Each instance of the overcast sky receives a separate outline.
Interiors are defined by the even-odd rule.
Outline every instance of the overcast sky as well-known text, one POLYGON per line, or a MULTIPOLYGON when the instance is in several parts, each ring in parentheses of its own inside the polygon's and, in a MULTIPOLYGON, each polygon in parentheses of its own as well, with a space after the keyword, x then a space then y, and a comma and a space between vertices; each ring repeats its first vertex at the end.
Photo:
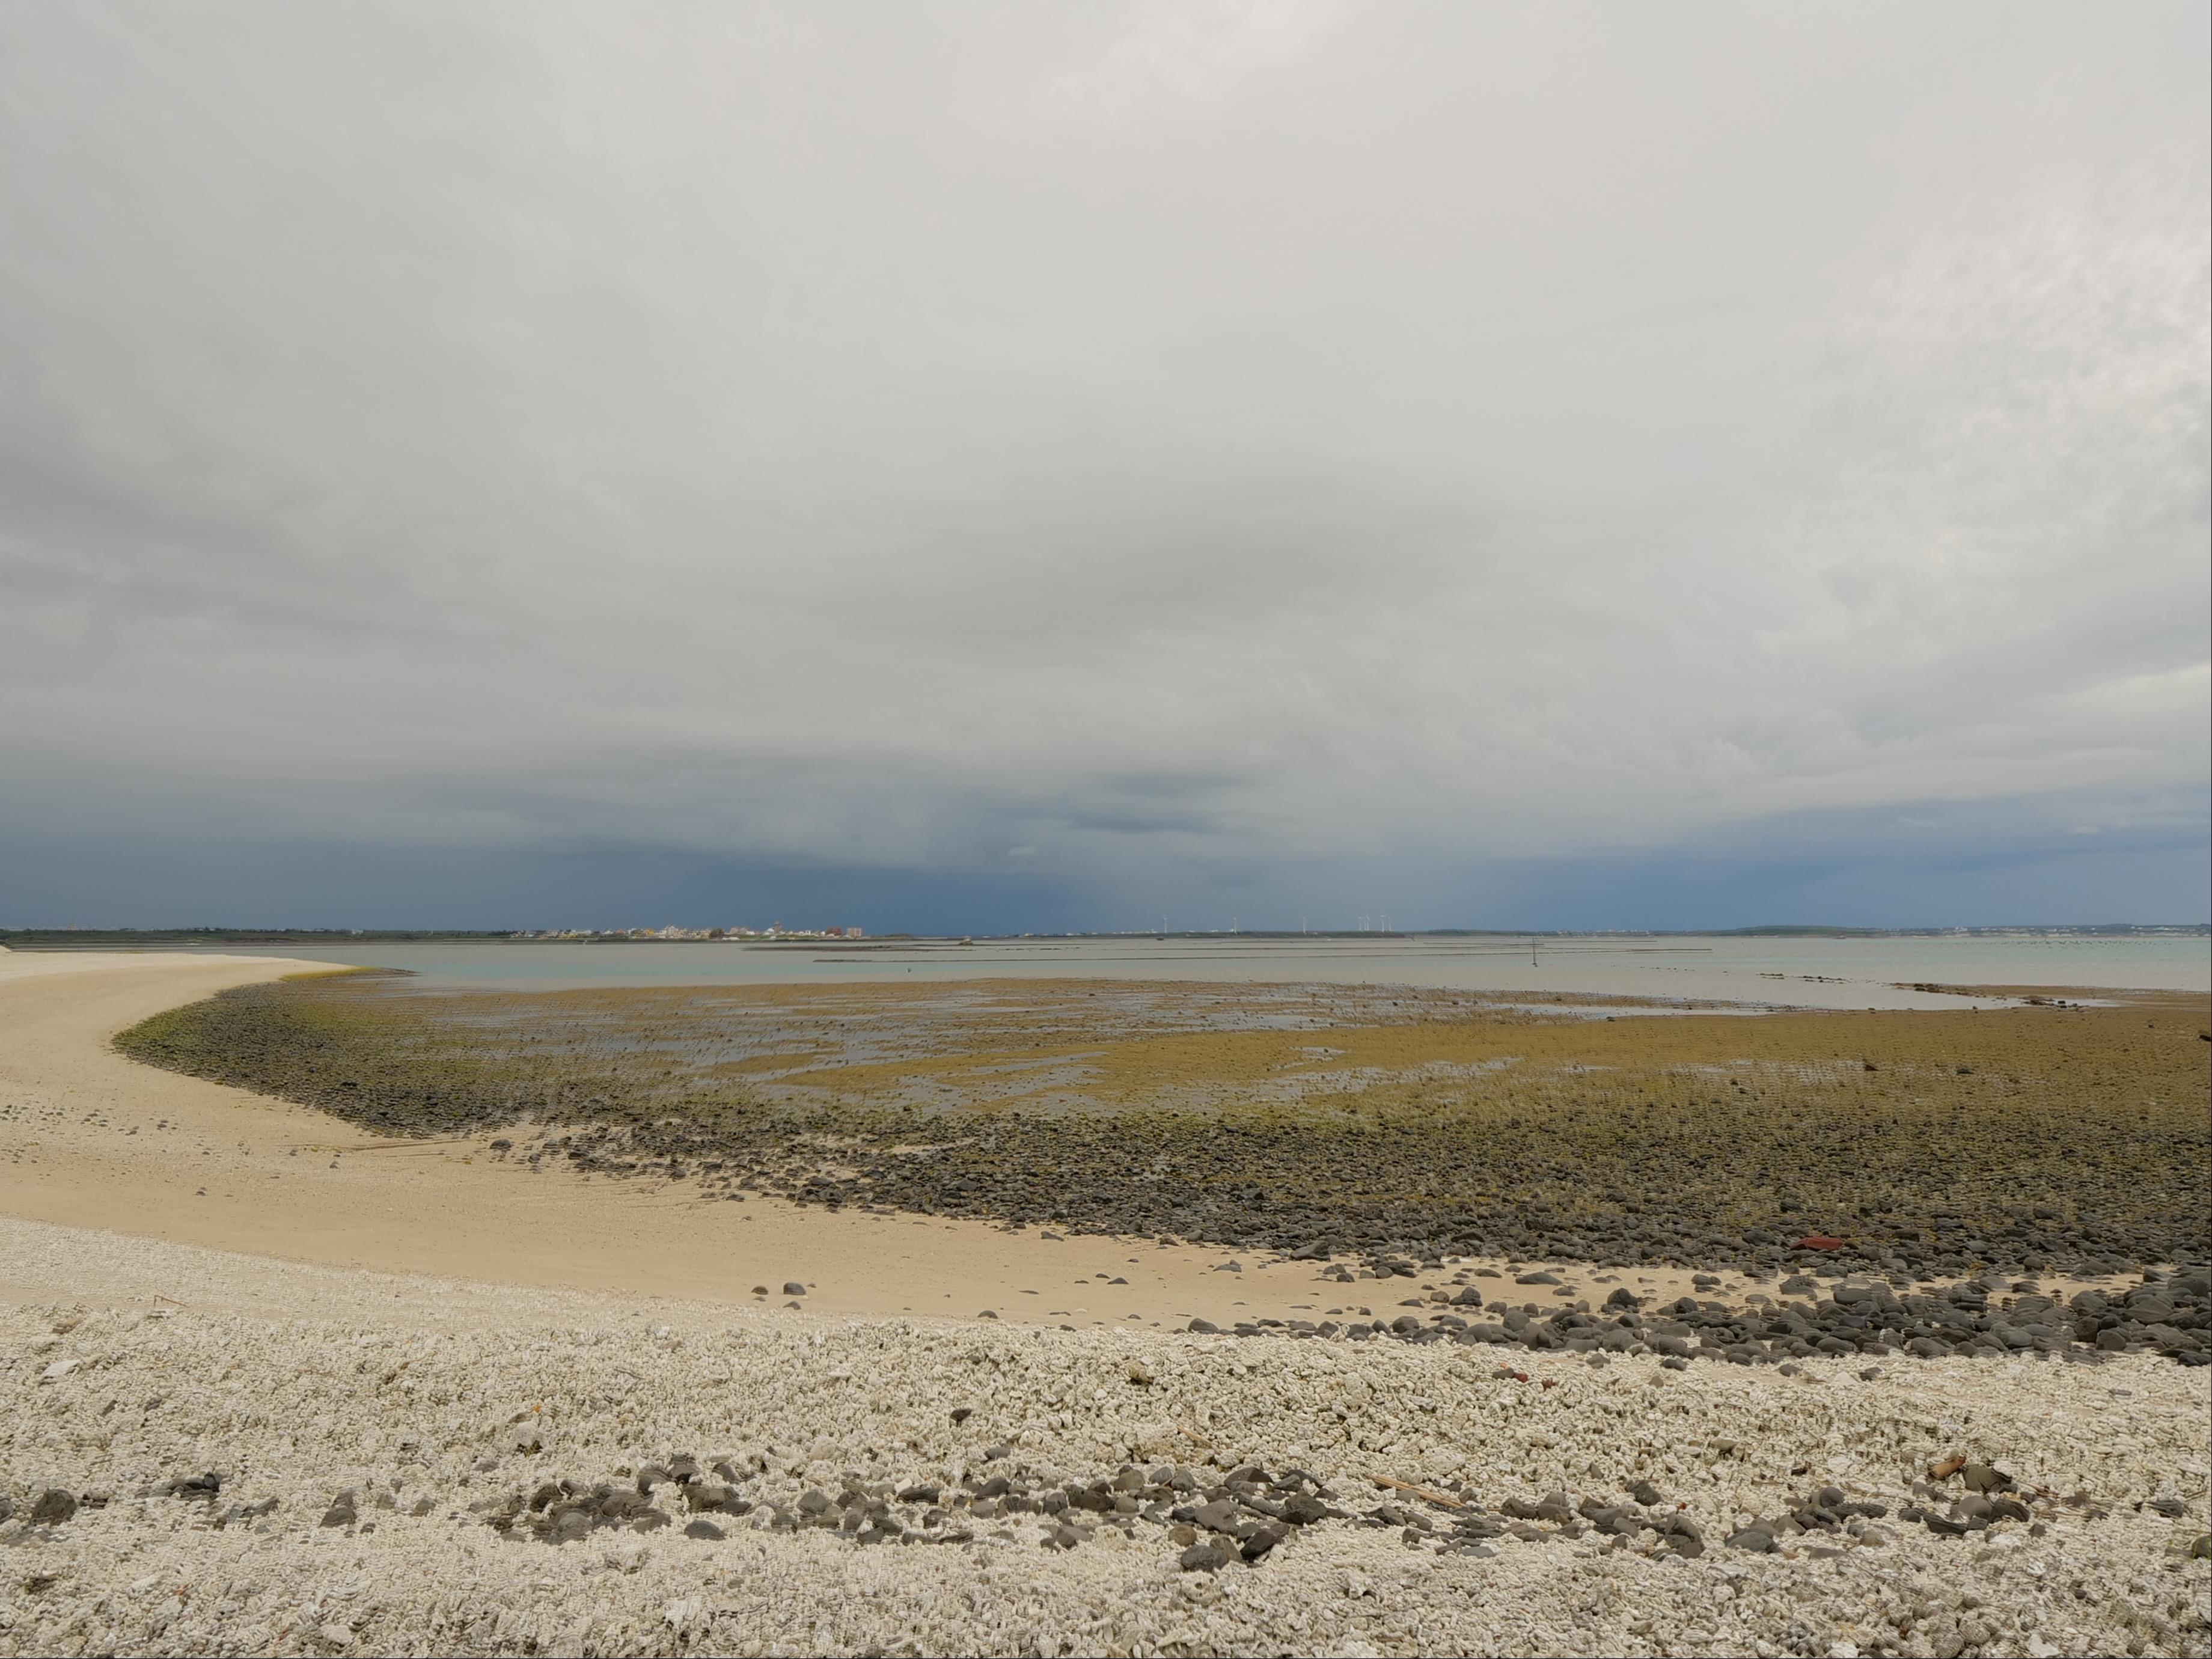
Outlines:
POLYGON ((1373 3, 144 6, 0 0, 0 921, 535 925, 841 920, 881 929, 1348 925, 1362 912, 1413 926, 2202 921, 2208 915, 2208 38, 2202 0, 2107 5, 1373 3))

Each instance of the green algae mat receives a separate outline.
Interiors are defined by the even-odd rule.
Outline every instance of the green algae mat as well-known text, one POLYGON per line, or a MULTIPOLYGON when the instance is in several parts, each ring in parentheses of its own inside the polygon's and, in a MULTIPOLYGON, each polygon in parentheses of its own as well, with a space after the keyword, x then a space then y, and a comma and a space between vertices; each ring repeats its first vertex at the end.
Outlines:
POLYGON ((149 1019, 117 1039, 137 1060, 314 1106, 383 1134, 495 1136, 518 1165, 855 1206, 1328 1254, 1396 1251, 1762 1268, 1810 1260, 1801 1238, 1835 1240, 1818 1258, 1840 1267, 1947 1277, 1994 1265, 2064 1274, 2204 1258, 2212 1224, 2212 1109, 2205 998, 2134 993, 2107 1006, 1947 1012, 1742 1013, 1389 988, 1056 981, 423 993, 401 974, 357 972, 241 988, 149 1019))

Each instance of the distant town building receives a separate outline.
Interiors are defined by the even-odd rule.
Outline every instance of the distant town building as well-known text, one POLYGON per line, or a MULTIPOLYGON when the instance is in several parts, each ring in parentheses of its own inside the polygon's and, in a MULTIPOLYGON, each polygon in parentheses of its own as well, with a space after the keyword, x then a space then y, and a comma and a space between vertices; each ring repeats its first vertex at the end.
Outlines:
POLYGON ((859 940, 866 937, 864 928, 850 926, 835 926, 815 928, 787 928, 780 923, 770 923, 764 930, 740 925, 720 927, 691 928, 672 924, 656 928, 574 929, 520 930, 509 936, 514 939, 550 940, 602 939, 663 941, 790 940, 859 940))

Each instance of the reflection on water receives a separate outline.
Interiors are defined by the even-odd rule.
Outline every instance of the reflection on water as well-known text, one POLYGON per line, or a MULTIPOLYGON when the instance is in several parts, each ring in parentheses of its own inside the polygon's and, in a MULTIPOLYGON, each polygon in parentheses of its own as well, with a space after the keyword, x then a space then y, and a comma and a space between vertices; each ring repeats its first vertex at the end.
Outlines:
POLYGON ((2201 935, 2140 938, 2013 934, 2001 937, 1796 939, 1693 937, 1537 939, 1375 938, 1316 939, 1221 936, 1097 939, 984 939, 975 943, 873 941, 854 945, 639 943, 588 945, 484 943, 234 947, 242 952, 413 969, 429 986, 532 989, 599 986, 1084 977, 1237 982, 1394 984, 1492 992, 1557 992, 1836 1008, 1960 1006, 1959 998, 1908 988, 1914 984, 2212 989, 2212 941, 2201 935))

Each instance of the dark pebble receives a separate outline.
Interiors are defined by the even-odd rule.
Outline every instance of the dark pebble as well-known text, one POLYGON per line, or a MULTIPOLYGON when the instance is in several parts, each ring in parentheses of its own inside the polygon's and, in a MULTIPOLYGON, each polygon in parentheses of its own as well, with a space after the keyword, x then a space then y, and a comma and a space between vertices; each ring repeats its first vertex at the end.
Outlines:
POLYGON ((1249 1562, 1258 1560, 1283 1541, 1287 1534, 1284 1528, 1270 1524, 1263 1524, 1243 1540, 1240 1553, 1243 1559, 1249 1562))

